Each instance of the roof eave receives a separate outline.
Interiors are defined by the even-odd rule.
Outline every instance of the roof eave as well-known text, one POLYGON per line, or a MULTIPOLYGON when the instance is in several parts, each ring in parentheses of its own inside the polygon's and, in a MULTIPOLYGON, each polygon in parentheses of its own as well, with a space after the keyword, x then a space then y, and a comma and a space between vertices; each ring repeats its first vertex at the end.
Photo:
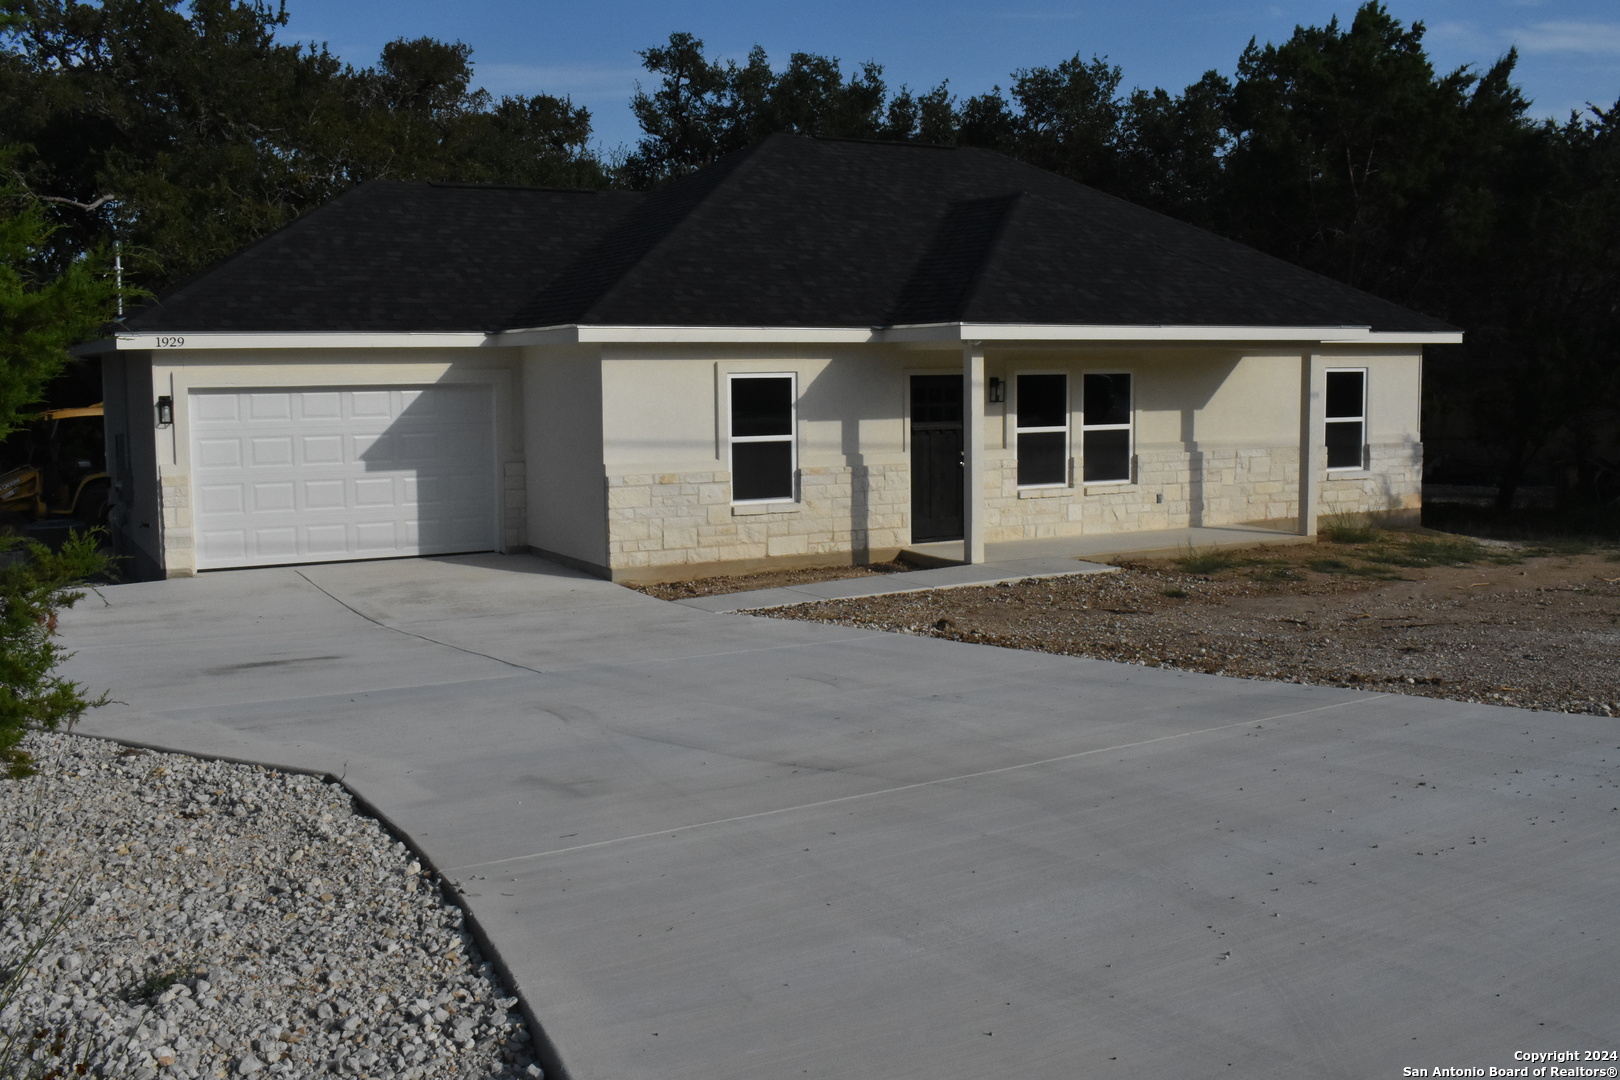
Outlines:
POLYGON ((501 343, 493 341, 491 335, 480 331, 452 332, 267 332, 237 332, 165 333, 125 332, 81 348, 88 354, 124 351, 174 351, 263 349, 460 348, 478 348, 501 343))
POLYGON ((988 344, 1055 343, 1276 343, 1311 345, 1364 344, 1369 345, 1422 345, 1461 344, 1463 331, 1377 331, 1367 326, 1286 327, 1259 326, 1008 324, 948 322, 887 327, 879 331, 875 340, 896 343, 923 344, 977 341, 988 344))
POLYGON ((1365 326, 1314 327, 1019 324, 953 322, 880 327, 704 326, 607 326, 574 324, 493 332, 258 332, 148 333, 126 332, 75 347, 74 354, 85 356, 128 351, 162 351, 302 349, 448 349, 586 344, 875 344, 946 345, 974 341, 992 345, 1117 343, 1121 344, 1222 343, 1421 346, 1462 343, 1463 331, 1377 331, 1365 326))

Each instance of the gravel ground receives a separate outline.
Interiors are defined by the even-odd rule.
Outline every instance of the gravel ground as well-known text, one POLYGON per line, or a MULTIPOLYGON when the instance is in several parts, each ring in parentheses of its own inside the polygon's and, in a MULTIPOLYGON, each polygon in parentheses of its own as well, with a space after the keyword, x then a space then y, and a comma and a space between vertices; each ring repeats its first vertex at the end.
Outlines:
POLYGON ((24 743, 39 765, 39 776, 0 784, 0 977, 23 971, 8 1000, 0 993, 0 1063, 9 1038, 14 1076, 33 1075, 20 1059, 33 1058, 40 1073, 134 1078, 347 1075, 381 1078, 539 1077, 526 1025, 491 965, 482 960, 457 907, 444 900, 431 876, 375 820, 359 815, 346 790, 313 777, 142 751, 66 734, 35 734, 24 743))
POLYGON ((768 617, 808 620, 1240 677, 1345 686, 1539 709, 1620 716, 1620 563, 1612 550, 1561 554, 1524 546, 1418 535, 1356 544, 1322 544, 1171 560, 1124 563, 1117 573, 814 603, 757 612, 768 617))

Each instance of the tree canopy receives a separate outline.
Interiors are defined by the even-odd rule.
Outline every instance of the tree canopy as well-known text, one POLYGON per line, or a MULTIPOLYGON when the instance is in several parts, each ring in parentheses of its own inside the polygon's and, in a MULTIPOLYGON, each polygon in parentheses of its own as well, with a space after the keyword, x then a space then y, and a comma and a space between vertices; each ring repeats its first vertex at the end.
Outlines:
POLYGON ((42 401, 47 386, 69 361, 69 347, 92 335, 113 316, 117 286, 103 252, 97 249, 80 255, 58 270, 48 257, 54 230, 47 207, 26 191, 9 173, 15 150, 0 147, 0 441, 28 420, 28 410, 42 401))
POLYGON ((279 43, 275 33, 288 22, 285 7, 252 0, 0 0, 0 142, 23 146, 14 166, 18 179, 35 193, 58 200, 64 223, 54 240, 59 265, 115 238, 145 261, 136 268, 144 285, 157 289, 214 262, 363 180, 379 177, 589 186, 605 183, 602 167, 587 149, 590 115, 563 96, 506 97, 498 100, 472 86, 471 48, 425 38, 388 43, 376 67, 358 69, 340 62, 324 48, 279 43))

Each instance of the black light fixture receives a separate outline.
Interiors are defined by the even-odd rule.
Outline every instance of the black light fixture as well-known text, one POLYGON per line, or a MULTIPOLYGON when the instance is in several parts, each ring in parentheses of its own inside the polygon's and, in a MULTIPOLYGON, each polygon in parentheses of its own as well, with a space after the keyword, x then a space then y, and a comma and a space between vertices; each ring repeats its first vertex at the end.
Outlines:
POLYGON ((174 421, 173 401, 170 395, 158 396, 156 403, 157 423, 159 427, 171 426, 174 421))
POLYGON ((990 377, 988 381, 988 400, 992 403, 1001 403, 1005 401, 1005 385, 1002 379, 995 377, 990 377))

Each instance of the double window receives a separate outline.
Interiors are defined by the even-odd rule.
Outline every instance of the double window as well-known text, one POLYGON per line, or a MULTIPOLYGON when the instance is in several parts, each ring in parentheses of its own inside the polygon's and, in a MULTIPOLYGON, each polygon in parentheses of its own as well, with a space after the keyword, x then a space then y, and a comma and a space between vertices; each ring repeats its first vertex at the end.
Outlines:
POLYGON ((795 498, 796 447, 795 430, 796 379, 793 374, 729 375, 729 442, 733 501, 737 503, 791 501, 795 498))
POLYGON ((1327 451, 1327 469, 1332 470, 1358 470, 1365 467, 1366 423, 1366 369, 1330 369, 1326 371, 1325 436, 1327 451))
POLYGON ((1132 376, 1127 373, 1086 373, 1083 378, 1082 431, 1083 483, 1130 483, 1132 456, 1132 376))
POLYGON ((1019 487, 1045 487, 1062 486, 1068 484, 1069 434, 1068 379, 1065 374, 1019 374, 1016 379, 1016 420, 1017 482, 1019 487))

